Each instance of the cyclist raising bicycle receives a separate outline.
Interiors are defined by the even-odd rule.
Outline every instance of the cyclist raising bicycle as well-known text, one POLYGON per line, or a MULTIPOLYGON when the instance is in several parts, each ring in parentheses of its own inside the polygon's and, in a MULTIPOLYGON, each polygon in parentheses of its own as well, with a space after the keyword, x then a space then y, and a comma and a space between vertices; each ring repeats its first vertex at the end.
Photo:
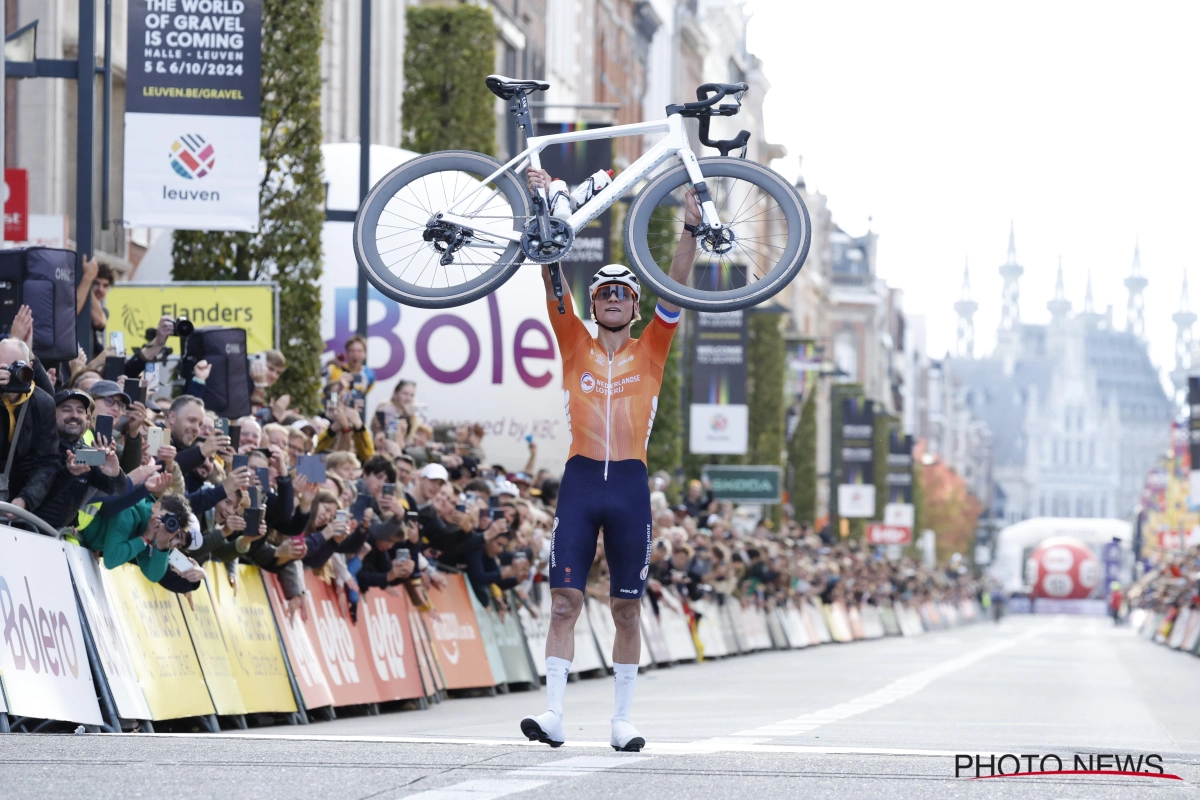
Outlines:
MULTIPOLYGON (((615 707, 610 744, 617 750, 639 751, 646 743, 631 722, 632 697, 640 658, 640 608, 651 552, 651 513, 645 453, 657 406, 664 366, 680 314, 680 307, 660 300, 640 339, 630 338, 630 325, 639 318, 640 283, 634 274, 623 265, 611 264, 599 269, 589 287, 590 313, 599 330, 594 339, 575 312, 569 291, 564 294, 566 313, 559 315, 548 268, 543 268, 550 318, 562 358, 570 452, 561 483, 552 535, 550 561, 552 612, 546 648, 547 712, 521 720, 521 730, 528 738, 558 747, 565 741, 562 704, 574 648, 574 627, 584 604, 584 589, 602 529, 610 577, 611 610, 617 631, 612 656, 615 675, 615 707)), ((669 271, 671 279, 686 284, 696 257, 696 241, 685 233, 676 248, 669 271)), ((693 192, 686 199, 685 222, 692 227, 701 221, 700 205, 693 192)), ((529 169, 527 179, 531 190, 550 187, 546 171, 529 169)))

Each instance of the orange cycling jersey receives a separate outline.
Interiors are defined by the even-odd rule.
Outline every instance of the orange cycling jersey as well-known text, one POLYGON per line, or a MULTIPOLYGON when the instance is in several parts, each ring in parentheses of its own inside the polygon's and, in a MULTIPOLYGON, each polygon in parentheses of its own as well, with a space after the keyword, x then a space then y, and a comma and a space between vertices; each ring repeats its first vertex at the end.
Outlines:
POLYGON ((570 453, 603 462, 635 459, 645 462, 647 445, 657 406, 664 367, 679 317, 679 312, 668 312, 660 303, 640 338, 631 339, 610 357, 576 314, 569 293, 563 298, 568 313, 558 314, 557 300, 548 301, 549 315, 562 357, 570 453))

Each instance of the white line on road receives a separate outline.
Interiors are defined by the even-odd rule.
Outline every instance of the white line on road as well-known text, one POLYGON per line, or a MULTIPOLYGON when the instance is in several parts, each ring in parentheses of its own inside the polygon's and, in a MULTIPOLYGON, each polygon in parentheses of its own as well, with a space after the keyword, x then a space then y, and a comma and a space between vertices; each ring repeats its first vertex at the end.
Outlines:
POLYGON ((491 800, 520 792, 542 787, 553 781, 536 777, 559 779, 586 775, 647 760, 644 756, 579 756, 508 771, 509 778, 470 780, 405 796, 407 800, 491 800))
MULTIPOLYGON (((960 670, 1044 632, 1044 628, 1039 627, 1014 638, 978 649, 899 679, 871 693, 834 706, 780 722, 730 734, 744 742, 756 744, 777 738, 799 735, 828 724, 871 711, 915 694, 937 679, 960 670)), ((694 743, 698 748, 708 744, 723 746, 730 744, 725 736, 694 743)))

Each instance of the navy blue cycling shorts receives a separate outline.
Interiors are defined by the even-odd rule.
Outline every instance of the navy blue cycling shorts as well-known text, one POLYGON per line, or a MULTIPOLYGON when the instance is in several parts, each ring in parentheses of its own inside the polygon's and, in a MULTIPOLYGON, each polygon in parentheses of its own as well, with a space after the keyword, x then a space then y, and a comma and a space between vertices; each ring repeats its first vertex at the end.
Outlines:
POLYGON ((550 562, 550 588, 571 588, 584 591, 590 569, 595 558, 599 533, 603 530, 604 548, 610 575, 610 595, 615 598, 636 599, 642 596, 648 572, 651 550, 652 517, 646 464, 637 459, 610 461, 605 479, 605 463, 576 455, 567 462, 561 483, 552 535, 550 562))

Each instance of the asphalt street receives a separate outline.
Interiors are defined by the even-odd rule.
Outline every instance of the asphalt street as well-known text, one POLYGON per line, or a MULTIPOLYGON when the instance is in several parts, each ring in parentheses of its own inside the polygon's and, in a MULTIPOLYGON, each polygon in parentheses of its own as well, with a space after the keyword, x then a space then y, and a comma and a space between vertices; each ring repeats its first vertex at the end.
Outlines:
POLYGON ((989 623, 907 639, 896 638, 754 655, 643 673, 638 682, 634 719, 650 744, 641 754, 616 754, 607 745, 612 698, 611 678, 571 682, 565 703, 568 743, 558 750, 520 740, 519 717, 544 709, 537 692, 448 700, 430 709, 217 735, 0 735, 0 797, 10 800, 57 798, 331 798, 451 800, 513 798, 745 797, 1050 798, 1200 797, 1200 660, 1145 641, 1105 620, 1063 617, 1011 617, 998 626, 989 623), (1161 756, 1162 771, 1182 778, 1081 775, 1029 776, 974 780, 971 767, 956 774, 956 755, 987 758, 1009 753, 1023 757, 1056 755, 1072 770, 1074 758, 1161 756))

